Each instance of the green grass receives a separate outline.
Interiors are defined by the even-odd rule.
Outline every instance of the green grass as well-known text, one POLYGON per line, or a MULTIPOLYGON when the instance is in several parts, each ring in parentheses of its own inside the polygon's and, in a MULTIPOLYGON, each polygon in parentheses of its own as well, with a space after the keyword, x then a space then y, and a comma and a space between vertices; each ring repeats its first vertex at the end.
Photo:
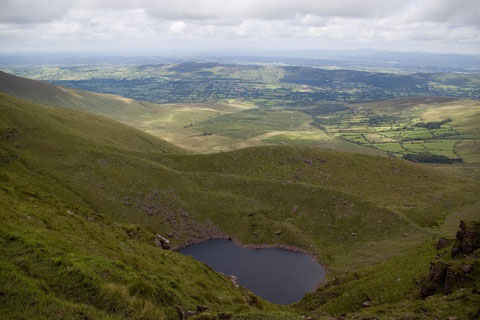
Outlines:
POLYGON ((242 139, 254 137, 272 131, 295 131, 310 120, 309 116, 300 112, 277 110, 268 110, 253 109, 240 112, 228 114, 216 117, 212 119, 204 121, 193 127, 200 132, 207 132, 228 137, 242 139))
POLYGON ((374 147, 378 149, 386 152, 397 153, 401 153, 405 151, 405 150, 400 143, 376 143, 378 144, 373 144, 374 147))

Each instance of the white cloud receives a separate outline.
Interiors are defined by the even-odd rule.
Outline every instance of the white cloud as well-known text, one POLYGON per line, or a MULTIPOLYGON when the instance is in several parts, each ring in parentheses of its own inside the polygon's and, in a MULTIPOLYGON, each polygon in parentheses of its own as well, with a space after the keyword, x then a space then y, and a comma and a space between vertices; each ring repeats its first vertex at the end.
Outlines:
POLYGON ((187 25, 182 21, 175 21, 171 23, 169 29, 168 29, 170 34, 175 35, 183 35, 185 32, 187 25))

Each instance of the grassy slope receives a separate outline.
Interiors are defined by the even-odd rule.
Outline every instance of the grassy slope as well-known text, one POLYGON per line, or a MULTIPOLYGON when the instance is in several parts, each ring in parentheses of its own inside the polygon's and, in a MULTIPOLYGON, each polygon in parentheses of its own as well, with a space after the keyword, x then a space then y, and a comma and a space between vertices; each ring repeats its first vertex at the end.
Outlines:
POLYGON ((17 77, 0 71, 0 91, 26 100, 47 105, 62 107, 77 110, 91 112, 111 117, 119 121, 123 120, 128 121, 132 116, 141 117, 143 113, 152 113, 155 105, 148 103, 140 102, 130 99, 108 94, 102 94, 67 88, 25 78, 17 77))
MULTIPOLYGON (((114 166, 140 155, 147 160, 152 154, 161 155, 172 150, 160 140, 136 130, 97 116, 65 110, 35 105, 1 94, 0 101, 1 162, 0 167, 0 213, 2 220, 0 231, 1 252, 0 265, 0 309, 8 318, 51 319, 107 319, 178 319, 176 307, 186 310, 195 310, 196 305, 208 305, 212 314, 219 312, 233 312, 251 315, 262 312, 281 319, 285 313, 281 308, 262 301, 247 303, 252 295, 241 289, 235 289, 230 281, 216 274, 204 265, 174 252, 162 251, 153 245, 154 224, 120 223, 121 215, 97 203, 96 193, 105 198, 110 197, 109 190, 100 191, 78 179, 90 172, 89 165, 101 154, 107 161, 108 170, 113 170, 108 161, 118 161, 114 166)), ((124 173, 119 170, 113 173, 119 179, 124 173)), ((137 164, 136 170, 142 171, 142 164, 137 164)))
MULTIPOLYGON (((169 289, 175 297, 175 303, 189 309, 196 303, 208 304, 213 311, 253 311, 258 308, 244 303, 245 292, 236 292, 223 279, 209 280, 215 275, 203 267, 174 253, 157 255, 158 250, 151 245, 154 232, 171 233, 175 246, 189 239, 207 237, 217 232, 208 221, 245 243, 295 245, 318 255, 330 270, 329 278, 389 259, 399 254, 405 254, 417 263, 417 267, 404 270, 410 278, 418 277, 419 270, 428 270, 428 260, 433 253, 421 250, 423 259, 411 258, 418 246, 428 247, 437 233, 422 226, 440 223, 449 213, 478 200, 478 186, 469 180, 458 181, 422 166, 398 160, 307 148, 285 147, 263 147, 210 155, 173 155, 174 149, 160 140, 104 118, 78 112, 35 105, 1 94, 1 145, 2 203, 12 203, 1 208, 5 221, 2 230, 6 259, 2 260, 8 280, 11 310, 18 308, 16 292, 22 292, 26 301, 43 289, 42 304, 32 306, 32 313, 47 312, 52 298, 52 310, 66 306, 75 315, 78 307, 100 318, 113 312, 112 317, 138 316, 142 311, 135 306, 148 306, 151 313, 173 313, 156 292, 169 289), (50 288, 53 274, 58 273, 54 259, 62 261, 59 265, 73 263, 81 278, 90 281, 97 290, 92 299, 76 300, 74 293, 50 288), (141 278, 149 280, 157 274, 165 274, 143 298, 136 296, 131 279, 141 278), (101 303, 116 298, 126 300, 127 311, 115 311, 101 303), (30 270, 14 260, 22 256, 29 260, 24 264, 36 266, 40 258, 43 270, 30 270), (94 277, 91 259, 97 259, 106 272, 94 277), (113 278, 115 261, 121 261, 133 276, 122 271, 113 278), (210 294, 212 288, 228 297, 224 300, 210 294), (26 282, 31 293, 20 291, 26 282), (291 213, 294 205, 299 205, 299 213, 291 213), (39 246, 39 250, 25 251, 32 246, 39 246)), ((382 286, 382 277, 373 275, 374 280, 360 286, 348 287, 353 293, 374 289, 393 294, 389 302, 399 301, 417 288, 413 281, 382 286)), ((332 299, 326 311, 334 313, 358 310, 358 300, 332 299)), ((266 313, 279 311, 269 304, 262 303, 266 313)))
POLYGON ((119 121, 157 136, 183 148, 197 152, 206 152, 231 150, 249 146, 261 144, 261 140, 255 140, 247 141, 221 135, 203 136, 203 128, 194 128, 189 125, 210 119, 214 117, 236 113, 254 106, 234 101, 228 103, 196 104, 165 104, 161 105, 138 101, 110 94, 97 93, 67 88, 25 78, 18 77, 0 71, 0 92, 15 96, 36 103, 95 113, 119 121))

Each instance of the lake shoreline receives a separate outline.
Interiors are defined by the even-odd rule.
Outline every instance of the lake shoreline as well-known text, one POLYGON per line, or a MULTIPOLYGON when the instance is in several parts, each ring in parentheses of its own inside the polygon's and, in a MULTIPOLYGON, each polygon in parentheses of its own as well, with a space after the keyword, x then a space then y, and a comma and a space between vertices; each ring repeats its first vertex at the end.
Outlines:
POLYGON ((272 244, 244 244, 238 239, 234 237, 228 236, 221 231, 216 235, 212 235, 205 237, 190 239, 186 241, 180 245, 173 248, 172 250, 178 252, 183 249, 190 246, 204 242, 210 240, 229 240, 242 247, 254 249, 281 249, 286 250, 297 253, 302 253, 308 256, 324 270, 325 274, 322 280, 315 284, 315 286, 312 292, 317 291, 320 287, 326 283, 327 274, 329 273, 328 268, 322 263, 318 259, 318 254, 310 252, 305 249, 291 245, 278 243, 272 244))

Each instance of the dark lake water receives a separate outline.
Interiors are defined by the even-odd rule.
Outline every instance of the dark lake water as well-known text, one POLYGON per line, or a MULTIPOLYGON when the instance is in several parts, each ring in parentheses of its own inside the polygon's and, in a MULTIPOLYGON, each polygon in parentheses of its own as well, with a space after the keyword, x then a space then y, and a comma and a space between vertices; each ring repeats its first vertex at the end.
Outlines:
POLYGON ((192 245, 178 251, 183 254, 192 256, 197 260, 204 262, 216 271, 238 277, 238 282, 256 294, 271 302, 279 304, 289 304, 300 300, 306 292, 310 292, 314 290, 317 283, 325 277, 325 269, 314 261, 309 255, 277 248, 256 249, 240 246, 232 241, 221 239, 215 239, 192 245))

